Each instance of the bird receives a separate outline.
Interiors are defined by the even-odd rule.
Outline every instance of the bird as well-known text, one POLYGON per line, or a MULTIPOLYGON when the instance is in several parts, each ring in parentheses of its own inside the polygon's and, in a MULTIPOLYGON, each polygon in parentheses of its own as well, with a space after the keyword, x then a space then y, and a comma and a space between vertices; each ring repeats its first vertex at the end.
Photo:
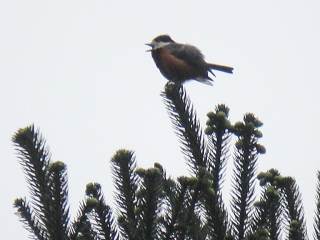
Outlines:
POLYGON ((213 79, 209 75, 210 72, 215 77, 213 70, 215 70, 227 73, 233 73, 233 68, 228 66, 210 63, 206 62, 202 53, 198 48, 192 45, 179 43, 175 42, 168 34, 164 34, 156 37, 149 43, 145 44, 152 48, 147 50, 147 52, 151 52, 152 57, 156 65, 160 71, 163 76, 170 81, 175 83, 182 84, 187 81, 191 80, 195 80, 208 85, 213 85, 213 79))

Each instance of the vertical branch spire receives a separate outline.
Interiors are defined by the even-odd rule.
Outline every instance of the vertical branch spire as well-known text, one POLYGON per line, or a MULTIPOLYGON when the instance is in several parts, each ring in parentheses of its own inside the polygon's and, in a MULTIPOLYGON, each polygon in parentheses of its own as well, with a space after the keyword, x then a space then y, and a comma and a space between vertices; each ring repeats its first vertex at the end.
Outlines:
POLYGON ((138 220, 136 215, 137 201, 136 193, 138 187, 137 183, 138 181, 138 177, 136 173, 135 174, 136 163, 133 152, 125 150, 118 150, 112 159, 112 166, 113 170, 114 182, 117 192, 116 196, 116 200, 118 205, 120 215, 118 221, 121 230, 124 236, 126 236, 129 240, 133 240, 137 239, 137 230, 138 220))
POLYGON ((290 177, 283 177, 279 183, 280 188, 281 186, 281 191, 284 196, 284 204, 285 208, 284 208, 288 226, 289 227, 288 240, 302 240, 307 239, 307 233, 306 229, 303 209, 301 195, 298 187, 294 178, 290 177))
POLYGON ((196 114, 183 86, 172 82, 166 83, 165 91, 161 94, 163 98, 174 127, 177 135, 182 145, 181 149, 186 158, 191 169, 194 173, 198 172, 200 168, 207 168, 207 154, 206 147, 202 131, 198 120, 196 114))
POLYGON ((262 124, 254 115, 249 113, 244 116, 244 121, 236 123, 234 126, 234 133, 237 137, 236 148, 234 156, 234 169, 232 197, 232 206, 233 218, 232 220, 233 230, 236 240, 243 240, 247 232, 251 216, 254 193, 254 186, 256 165, 258 154, 265 152, 265 148, 262 145, 258 144, 258 139, 263 136, 258 129, 262 124))
POLYGON ((208 189, 204 191, 204 202, 209 229, 210 229, 217 240, 224 240, 228 231, 228 225, 227 212, 222 201, 221 186, 223 181, 225 169, 226 161, 228 157, 228 150, 231 133, 230 134, 231 124, 228 118, 229 110, 227 106, 221 104, 216 107, 215 112, 210 112, 207 114, 208 118, 207 125, 205 132, 208 136, 209 142, 208 174, 212 180, 212 184, 208 189))

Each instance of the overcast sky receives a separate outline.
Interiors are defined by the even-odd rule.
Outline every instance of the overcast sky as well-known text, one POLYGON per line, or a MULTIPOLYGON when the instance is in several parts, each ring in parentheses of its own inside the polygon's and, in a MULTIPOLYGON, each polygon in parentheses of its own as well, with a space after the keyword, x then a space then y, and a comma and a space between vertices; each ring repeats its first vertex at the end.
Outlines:
MULTIPOLYGON (((17 197, 28 196, 27 186, 11 140, 13 133, 19 128, 32 123, 39 127, 46 138, 53 154, 53 160, 61 160, 67 164, 70 188, 70 199, 73 216, 84 195, 85 185, 93 180, 101 183, 108 202, 112 203, 113 186, 110 170, 110 158, 118 148, 127 148, 135 151, 139 167, 150 167, 156 162, 160 162, 171 176, 177 176, 189 173, 160 95, 166 81, 156 68, 144 44, 159 34, 166 33, 179 42, 194 44, 202 50, 208 61, 232 66, 236 69, 233 75, 217 73, 213 88, 193 81, 185 85, 202 123, 206 122, 206 113, 211 110, 219 103, 225 103, 231 108, 231 122, 241 120, 244 113, 252 112, 264 122, 262 143, 267 147, 267 153, 258 161, 258 172, 276 168, 284 175, 294 176, 300 186, 307 215, 309 231, 312 223, 315 198, 316 171, 320 168, 319 157, 320 111, 319 107, 320 5, 319 0, 217 1, 181 1, 163 0, 159 1, 61 0, 50 1, 42 0, 2 0, 0 4, 0 73, 1 85, 0 92, 1 116, 0 157, 1 161, 0 188, 1 236, 5 239, 27 239, 27 235, 12 208, 13 200, 17 197)), ((229 197, 230 192, 226 188, 225 197, 229 197)))

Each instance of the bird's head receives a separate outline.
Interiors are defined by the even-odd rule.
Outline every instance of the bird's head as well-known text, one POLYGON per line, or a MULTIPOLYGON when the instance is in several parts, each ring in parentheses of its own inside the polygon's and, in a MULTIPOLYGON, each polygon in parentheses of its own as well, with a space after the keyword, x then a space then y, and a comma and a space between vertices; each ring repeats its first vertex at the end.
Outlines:
POLYGON ((175 43, 174 42, 169 35, 160 35, 158 36, 151 41, 151 43, 147 43, 146 45, 151 47, 152 48, 146 51, 152 51, 163 47, 171 43, 175 43))

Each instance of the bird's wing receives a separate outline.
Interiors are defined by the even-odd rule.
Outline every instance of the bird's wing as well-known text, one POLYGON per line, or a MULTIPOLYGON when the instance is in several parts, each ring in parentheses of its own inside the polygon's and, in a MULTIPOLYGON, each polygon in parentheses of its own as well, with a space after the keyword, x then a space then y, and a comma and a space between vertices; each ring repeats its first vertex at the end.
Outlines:
POLYGON ((198 67, 202 67, 206 65, 204 60, 204 56, 203 55, 199 49, 191 45, 185 44, 184 44, 173 43, 166 46, 170 52, 171 53, 176 57, 180 59, 193 66, 198 67))

